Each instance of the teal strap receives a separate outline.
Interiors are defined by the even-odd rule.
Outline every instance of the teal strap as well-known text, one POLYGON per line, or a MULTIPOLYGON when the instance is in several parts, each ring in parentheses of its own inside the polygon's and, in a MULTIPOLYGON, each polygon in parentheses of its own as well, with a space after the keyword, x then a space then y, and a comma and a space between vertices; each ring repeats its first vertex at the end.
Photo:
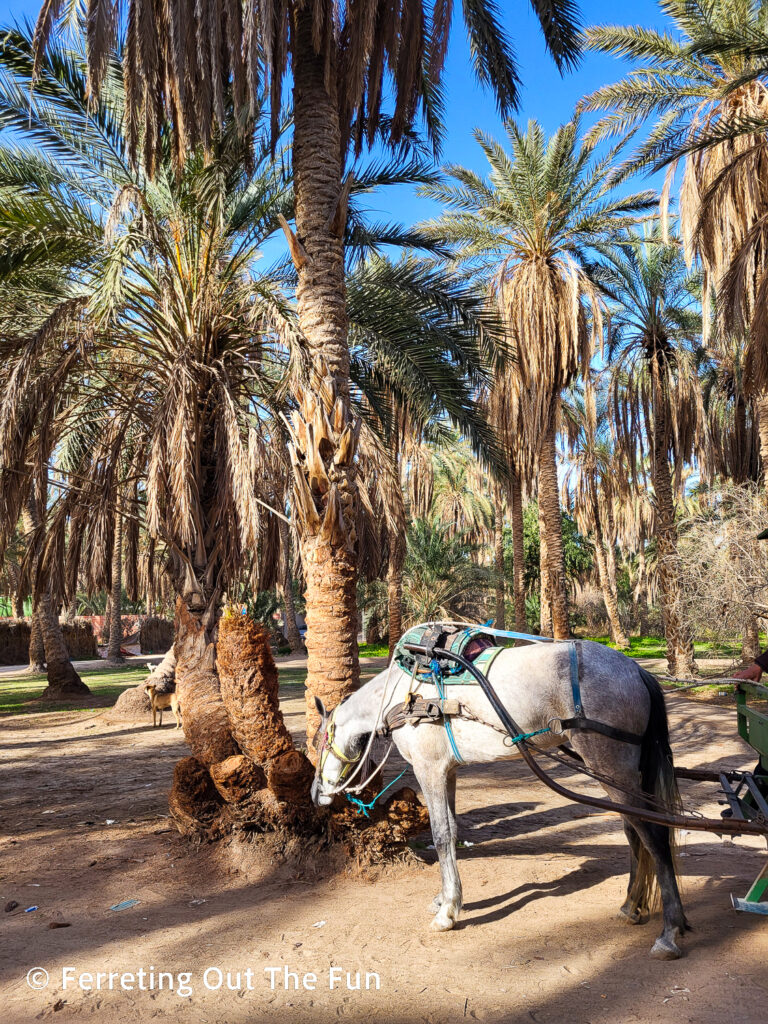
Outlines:
MULTIPOLYGON (((443 718, 444 726, 454 756, 459 764, 466 763, 459 752, 449 717, 444 715, 443 718)), ((439 669, 433 673, 434 682, 441 700, 445 700, 445 693, 441 674, 439 669)))
POLYGON ((346 797, 349 802, 356 806, 358 814, 362 813, 366 818, 370 817, 370 812, 381 796, 406 774, 408 769, 406 768, 374 797, 369 803, 365 803, 357 797, 347 792, 346 797))
POLYGON ((550 727, 548 726, 541 729, 528 733, 520 734, 514 737, 511 737, 511 744, 517 744, 523 741, 537 736, 551 731, 550 727))
POLYGON ((582 717, 584 713, 581 698, 579 675, 578 653, 575 642, 569 642, 570 679, 574 706, 574 713, 576 718, 582 717))

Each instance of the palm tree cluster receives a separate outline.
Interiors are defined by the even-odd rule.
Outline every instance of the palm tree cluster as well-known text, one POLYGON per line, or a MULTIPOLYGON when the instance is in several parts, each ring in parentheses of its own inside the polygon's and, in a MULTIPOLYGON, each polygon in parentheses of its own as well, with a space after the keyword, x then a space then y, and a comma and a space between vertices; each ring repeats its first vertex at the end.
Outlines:
POLYGON ((588 47, 633 60, 628 77, 581 100, 572 118, 553 133, 513 119, 519 79, 498 4, 476 0, 461 5, 476 77, 492 91, 506 128, 503 140, 473 133, 487 175, 458 165, 436 168, 444 127, 441 75, 454 13, 450 0, 352 3, 185 4, 92 3, 58 32, 62 4, 46 2, 35 28, 11 28, 0 37, 0 541, 4 589, 20 608, 29 594, 53 694, 83 687, 57 642, 57 611, 83 595, 110 594, 110 658, 119 659, 121 598, 177 604, 176 672, 192 759, 178 774, 171 807, 186 827, 205 816, 192 794, 226 790, 220 766, 261 746, 243 724, 249 714, 272 724, 263 767, 274 795, 307 774, 279 719, 269 671, 238 676, 238 662, 256 641, 232 610, 244 606, 248 622, 271 616, 279 596, 290 646, 299 647, 296 602, 307 607, 307 749, 312 757, 318 696, 331 708, 359 683, 358 633, 388 638, 390 651, 408 623, 439 617, 487 618, 562 638, 572 635, 588 596, 595 593, 613 643, 622 648, 659 613, 673 674, 695 672, 690 615, 682 589, 679 538, 692 507, 726 487, 761 487, 768 451, 768 350, 766 324, 766 5, 745 0, 663 0, 661 12, 676 23, 676 35, 629 27, 578 28, 572 3, 534 2, 550 53, 563 71, 588 47), (405 183, 441 206, 441 214, 416 227, 373 219, 366 205, 369 194, 405 183), (629 180, 661 165, 670 168, 662 196, 629 180), (685 166, 677 196, 673 171, 685 166))

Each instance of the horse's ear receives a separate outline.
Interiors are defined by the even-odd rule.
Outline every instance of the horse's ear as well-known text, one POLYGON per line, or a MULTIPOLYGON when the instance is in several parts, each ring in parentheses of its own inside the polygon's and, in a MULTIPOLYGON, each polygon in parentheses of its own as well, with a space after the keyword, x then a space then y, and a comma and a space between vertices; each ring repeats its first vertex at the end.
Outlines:
POLYGON ((321 717, 323 723, 327 720, 328 716, 327 711, 323 702, 319 697, 315 696, 315 706, 318 713, 321 717))

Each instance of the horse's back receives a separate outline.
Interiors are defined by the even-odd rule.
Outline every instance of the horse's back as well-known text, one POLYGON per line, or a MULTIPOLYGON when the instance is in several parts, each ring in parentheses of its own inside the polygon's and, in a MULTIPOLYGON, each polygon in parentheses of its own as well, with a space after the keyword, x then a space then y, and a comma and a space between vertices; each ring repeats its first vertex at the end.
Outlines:
POLYGON ((489 679, 510 708, 516 707, 521 718, 530 721, 542 714, 566 718, 574 715, 576 699, 580 699, 586 715, 612 725, 642 734, 648 719, 650 700, 636 662, 620 652, 593 641, 575 641, 575 665, 570 643, 560 642, 532 644, 503 651, 497 657, 489 674, 489 679))

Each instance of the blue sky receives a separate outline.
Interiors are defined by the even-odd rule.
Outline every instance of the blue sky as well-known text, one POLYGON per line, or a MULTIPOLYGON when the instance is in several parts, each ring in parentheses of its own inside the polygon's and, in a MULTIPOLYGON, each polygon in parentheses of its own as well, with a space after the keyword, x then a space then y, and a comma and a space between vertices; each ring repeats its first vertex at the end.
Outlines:
MULTIPOLYGON (((544 47, 540 27, 527 0, 499 0, 499 7, 504 13, 504 23, 515 44, 522 82, 521 104, 518 117, 524 121, 536 117, 549 133, 570 117, 579 98, 603 83, 616 80, 626 71, 626 65, 608 56, 586 54, 576 72, 560 76, 544 47)), ((447 92, 447 134, 443 157, 445 162, 461 163, 484 174, 488 166, 470 133, 477 127, 498 137, 502 137, 503 129, 491 95, 478 86, 473 77, 466 38, 457 1, 452 37, 446 62, 445 81, 447 92)), ((608 0, 581 0, 582 24, 629 23, 664 29, 667 23, 655 0, 634 0, 624 6, 608 0)), ((405 189, 391 189, 371 201, 371 210, 409 224, 437 213, 436 206, 405 189)), ((43 0, 6 0, 3 22, 36 17, 43 0)))
MULTIPOLYGON (((539 24, 527 0, 499 0, 499 8, 504 11, 504 23, 515 45, 522 84, 520 109, 517 118, 524 122, 532 118, 540 121, 548 133, 570 118, 578 99, 601 85, 618 79, 626 73, 630 65, 607 55, 585 54, 578 69, 561 77, 545 48, 539 24)), ((444 163, 459 163, 483 174, 487 172, 487 161, 470 135, 476 126, 499 138, 503 138, 503 126, 490 93, 479 86, 473 77, 466 35, 457 10, 445 68, 446 107, 448 127, 443 156, 444 163)), ((636 24, 663 30, 672 25, 659 9, 656 0, 632 0, 627 4, 598 0, 581 0, 582 24, 636 24)), ((397 189, 397 208, 391 212, 405 224, 437 214, 439 206, 397 189)), ((374 202, 371 207, 390 213, 374 202)), ((389 190, 386 195, 391 199, 396 190, 389 190)), ((638 183, 636 187, 647 187, 645 183, 638 183)))

